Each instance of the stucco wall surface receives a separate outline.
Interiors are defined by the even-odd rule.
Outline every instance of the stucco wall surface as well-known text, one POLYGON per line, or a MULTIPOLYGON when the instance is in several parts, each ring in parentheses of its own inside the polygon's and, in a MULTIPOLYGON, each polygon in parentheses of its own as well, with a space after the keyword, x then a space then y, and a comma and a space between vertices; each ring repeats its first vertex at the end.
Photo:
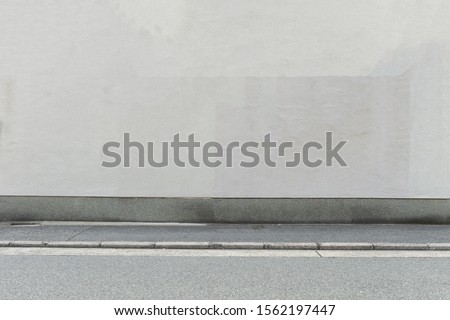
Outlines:
POLYGON ((0 195, 143 197, 315 197, 450 198, 450 2, 434 0, 407 1, 403 0, 245 0, 0 0, 0 195), (120 141, 126 131, 137 141, 170 141, 177 132, 184 138, 193 133, 202 142, 261 141, 268 131, 277 142, 290 141, 299 146, 311 140, 322 142, 327 131, 332 131, 335 139, 348 141, 341 153, 349 166, 286 168, 283 164, 273 169, 263 165, 253 168, 225 168, 131 167, 103 168, 102 145, 109 141, 120 141))

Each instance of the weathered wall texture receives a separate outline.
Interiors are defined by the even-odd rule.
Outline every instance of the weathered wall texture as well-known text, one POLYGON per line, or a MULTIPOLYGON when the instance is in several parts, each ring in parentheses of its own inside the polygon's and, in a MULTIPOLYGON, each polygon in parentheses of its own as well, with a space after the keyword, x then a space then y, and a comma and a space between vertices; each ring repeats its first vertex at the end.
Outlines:
POLYGON ((450 198, 450 1, 358 0, 264 0, 109 0, 0 0, 0 195, 192 197, 401 197, 450 198), (124 132, 130 132, 133 139, 144 142, 167 140, 179 131, 184 138, 193 131, 202 142, 260 139, 269 131, 277 141, 294 141, 298 146, 309 140, 323 141, 325 131, 333 131, 337 139, 349 140, 342 153, 349 167, 245 168, 102 168, 102 144, 112 140, 120 141, 124 132))

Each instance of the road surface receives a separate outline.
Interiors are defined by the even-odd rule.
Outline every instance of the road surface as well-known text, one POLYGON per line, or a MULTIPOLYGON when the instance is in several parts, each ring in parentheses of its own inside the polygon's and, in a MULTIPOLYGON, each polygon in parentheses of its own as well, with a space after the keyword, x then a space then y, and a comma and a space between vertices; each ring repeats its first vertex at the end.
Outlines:
POLYGON ((53 249, 47 248, 0 248, 0 299, 450 299, 450 252, 348 251, 322 251, 200 250, 53 249))

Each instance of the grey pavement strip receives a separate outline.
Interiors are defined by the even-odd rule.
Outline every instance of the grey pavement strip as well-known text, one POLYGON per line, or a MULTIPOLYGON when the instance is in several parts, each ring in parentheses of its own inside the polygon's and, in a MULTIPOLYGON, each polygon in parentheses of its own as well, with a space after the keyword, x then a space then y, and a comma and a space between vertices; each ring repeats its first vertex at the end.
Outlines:
POLYGON ((313 250, 216 250, 175 249, 171 250, 161 249, 134 249, 122 248, 118 249, 110 248, 56 248, 34 247, 30 248, 20 247, 2 247, 0 250, 0 256, 144 256, 167 257, 286 257, 323 258, 450 258, 450 251, 428 250, 323 250, 319 251, 313 250))
POLYGON ((450 243, 376 243, 354 242, 325 242, 321 243, 295 242, 272 242, 268 243, 260 242, 158 242, 136 241, 53 241, 46 242, 44 241, 0 241, 0 247, 25 247, 74 248, 101 248, 132 249, 225 249, 256 250, 265 249, 266 251, 273 250, 364 250, 368 251, 373 250, 379 251, 388 250, 416 250, 421 251, 425 250, 450 251, 450 243))
MULTIPOLYGON (((316 252, 320 253, 321 258, 450 258, 450 250, 321 250, 316 252)), ((299 250, 294 252, 300 252, 299 250)))
POLYGON ((261 242, 266 244, 277 243, 353 243, 357 242, 366 243, 450 243, 450 225, 255 225, 251 224, 241 225, 203 225, 167 224, 105 225, 43 225, 37 227, 0 225, 0 241, 98 241, 103 242, 116 241, 139 242, 143 241, 150 242, 207 242, 211 243, 234 242, 261 242))
MULTIPOLYGON (((164 249, 137 249, 121 248, 119 249, 109 248, 39 248, 35 247, 31 248, 23 248, 2 247, 0 250, 0 256, 23 256, 27 255, 36 256, 65 256, 69 255, 76 256, 145 256, 168 257, 296 257, 321 258, 315 250, 226 250, 218 250, 174 249, 170 250, 164 249)), ((433 251, 432 253, 437 253, 440 251, 433 251)), ((395 253, 393 250, 388 253, 395 253)), ((446 251, 449 255, 450 252, 446 251)))
POLYGON ((318 245, 320 250, 371 250, 375 247, 370 243, 350 242, 346 243, 342 242, 328 242, 324 243, 319 243, 318 245))

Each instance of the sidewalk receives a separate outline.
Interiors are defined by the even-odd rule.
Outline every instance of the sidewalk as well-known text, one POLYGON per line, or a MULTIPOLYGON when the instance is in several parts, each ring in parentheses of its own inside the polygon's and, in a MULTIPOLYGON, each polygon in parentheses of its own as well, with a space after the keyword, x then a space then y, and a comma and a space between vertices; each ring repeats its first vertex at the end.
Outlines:
POLYGON ((444 225, 259 225, 219 225, 197 224, 160 224, 138 223, 93 223, 37 222, 16 224, 6 223, 0 223, 0 246, 23 247, 74 247, 145 248, 227 249, 297 249, 386 250, 450 250, 450 225, 444 225))

